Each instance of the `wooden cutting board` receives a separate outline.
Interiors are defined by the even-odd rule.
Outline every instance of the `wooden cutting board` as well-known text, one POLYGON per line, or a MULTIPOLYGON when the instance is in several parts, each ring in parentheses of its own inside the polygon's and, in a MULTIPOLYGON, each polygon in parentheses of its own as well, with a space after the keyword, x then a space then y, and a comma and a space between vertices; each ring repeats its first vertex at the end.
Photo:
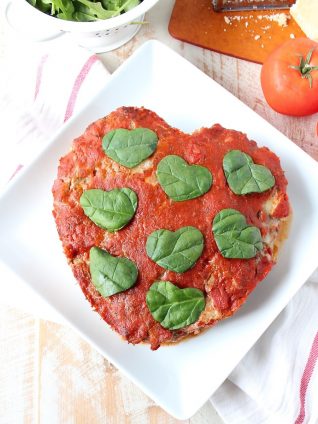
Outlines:
POLYGON ((271 51, 277 46, 291 38, 305 36, 299 27, 290 15, 288 10, 262 11, 228 12, 214 12, 210 0, 176 0, 169 24, 169 31, 172 36, 180 40, 205 48, 239 58, 259 63, 262 63, 271 51), (287 17, 287 22, 285 26, 278 25, 278 19, 285 16, 287 17))

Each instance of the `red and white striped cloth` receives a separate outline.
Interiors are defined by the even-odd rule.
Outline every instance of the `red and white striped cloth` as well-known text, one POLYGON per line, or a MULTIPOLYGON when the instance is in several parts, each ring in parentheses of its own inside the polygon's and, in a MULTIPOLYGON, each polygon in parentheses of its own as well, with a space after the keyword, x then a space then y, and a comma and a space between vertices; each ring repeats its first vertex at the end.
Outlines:
POLYGON ((2 75, 2 88, 0 94, 1 131, 2 135, 0 143, 0 189, 20 169, 32 160, 40 146, 47 142, 62 125, 66 121, 92 98, 105 83, 109 77, 109 73, 95 54, 75 45, 63 38, 50 45, 49 53, 43 51, 43 46, 34 44, 25 52, 19 51, 17 60, 7 67, 6 76, 2 75))
POLYGON ((318 424, 318 418, 318 269, 301 289, 260 339, 242 360, 229 377, 211 398, 211 402, 225 422, 231 424, 318 424))
MULTIPOLYGON (((310 279, 212 397, 211 401, 225 422, 231 424, 318 424, 318 418, 318 326, 318 271, 310 279)), ((0 93, 0 107, 2 136, 0 142, 0 187, 4 185, 10 177, 34 158, 38 148, 48 141, 67 119, 91 99, 106 81, 109 74, 96 55, 73 45, 68 45, 62 40, 47 53, 25 52, 25 59, 19 51, 19 66, 13 66, 0 93)), ((17 291, 15 284, 6 284, 5 288, 8 292, 7 299, 24 308, 28 305, 32 305, 30 311, 42 317, 62 321, 47 306, 43 307, 40 302, 26 287, 15 281, 20 286, 17 291)), ((1 271, 1 280, 11 278, 1 271)), ((7 301, 3 290, 1 301, 7 301)))

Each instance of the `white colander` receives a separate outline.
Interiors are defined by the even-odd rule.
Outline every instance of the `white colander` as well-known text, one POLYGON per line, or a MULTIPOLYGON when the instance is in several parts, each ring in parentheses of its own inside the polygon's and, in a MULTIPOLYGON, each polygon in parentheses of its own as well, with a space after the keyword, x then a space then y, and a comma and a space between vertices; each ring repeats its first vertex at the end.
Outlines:
POLYGON ((40 11, 31 5, 25 0, 8 0, 5 11, 7 19, 10 25, 20 32, 24 32, 19 22, 23 16, 24 27, 29 27, 33 34, 36 33, 37 28, 46 28, 46 33, 51 35, 41 38, 52 38, 52 35, 60 35, 61 32, 69 33, 72 38, 80 45, 88 48, 96 52, 105 52, 115 49, 129 41, 139 30, 144 19, 145 13, 153 7, 159 0, 144 0, 136 7, 125 13, 113 18, 91 22, 74 22, 55 18, 40 11))

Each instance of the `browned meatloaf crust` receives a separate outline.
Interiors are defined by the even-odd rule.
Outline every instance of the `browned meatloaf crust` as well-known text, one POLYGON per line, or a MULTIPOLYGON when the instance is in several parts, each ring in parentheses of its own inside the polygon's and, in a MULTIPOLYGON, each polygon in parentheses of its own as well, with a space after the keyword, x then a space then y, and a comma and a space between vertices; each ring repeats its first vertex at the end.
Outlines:
POLYGON ((224 128, 217 124, 197 131, 190 135, 171 127, 153 112, 142 108, 122 107, 89 126, 83 135, 74 140, 71 151, 60 160, 58 175, 53 187, 55 221, 65 254, 82 291, 93 307, 108 324, 130 343, 148 342, 154 350, 164 343, 175 342, 191 334, 196 334, 206 327, 212 326, 218 321, 230 316, 238 309, 258 283, 268 274, 275 262, 278 242, 283 227, 289 215, 289 205, 286 190, 287 183, 278 157, 265 147, 259 148, 254 141, 248 140, 245 134, 224 128), (206 298, 206 306, 197 322, 180 330, 169 331, 154 320, 147 307, 145 300, 146 292, 155 280, 168 280, 180 287, 194 287, 204 291, 206 298), (203 253, 193 268, 181 274, 163 269, 147 256, 145 247, 148 234, 160 228, 175 230, 184 226, 195 226, 203 233, 205 241, 203 253), (111 233, 96 226, 84 213, 78 201, 84 190, 95 188, 109 190, 118 187, 129 187, 138 194, 138 210, 130 223, 118 232, 111 233), (251 259, 226 259, 219 253, 211 229, 211 224, 215 215, 223 208, 234 208, 243 213, 249 223, 260 229, 264 243, 264 249, 251 259), (175 202, 168 198, 158 183, 155 173, 158 162, 168 154, 181 155, 189 164, 199 164, 208 168, 213 176, 213 187, 203 196, 184 202, 175 202), (137 284, 128 290, 106 298, 102 297, 92 284, 89 268, 89 251, 92 246, 100 247, 115 256, 124 256, 135 262, 139 271, 137 284), (102 138, 108 131, 118 128, 132 129, 137 127, 146 127, 155 131, 159 139, 157 149, 153 155, 135 168, 129 169, 113 161, 102 151, 102 138), (263 193, 241 196, 235 195, 228 186, 222 168, 222 157, 231 149, 239 149, 250 155, 255 163, 267 166, 275 177, 275 187, 263 193))

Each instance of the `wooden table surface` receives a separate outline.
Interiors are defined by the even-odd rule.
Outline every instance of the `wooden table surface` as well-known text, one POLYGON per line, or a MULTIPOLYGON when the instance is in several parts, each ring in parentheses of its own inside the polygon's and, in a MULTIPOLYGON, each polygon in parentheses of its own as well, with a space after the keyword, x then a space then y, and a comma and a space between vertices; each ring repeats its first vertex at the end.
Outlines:
MULTIPOLYGON (((2 304, 0 308, 0 422, 5 423, 82 424, 119 423, 135 424, 152 423, 179 423, 159 407, 118 371, 114 367, 67 326, 47 321, 13 307, 2 304)), ((318 141, 316 131, 318 115, 300 119, 282 116, 271 110, 267 105, 262 94, 259 80, 260 66, 255 64, 225 56, 177 41, 169 35, 167 28, 174 0, 162 0, 145 16, 148 22, 133 40, 115 51, 101 55, 103 62, 112 73, 135 49, 148 39, 157 39, 167 44, 231 92, 315 158, 318 159, 318 141)), ((9 60, 13 43, 11 34, 7 29, 1 16, 0 21, 0 67, 9 60)), ((220 424, 222 422, 208 401, 192 419, 183 422, 194 424, 220 424)))

